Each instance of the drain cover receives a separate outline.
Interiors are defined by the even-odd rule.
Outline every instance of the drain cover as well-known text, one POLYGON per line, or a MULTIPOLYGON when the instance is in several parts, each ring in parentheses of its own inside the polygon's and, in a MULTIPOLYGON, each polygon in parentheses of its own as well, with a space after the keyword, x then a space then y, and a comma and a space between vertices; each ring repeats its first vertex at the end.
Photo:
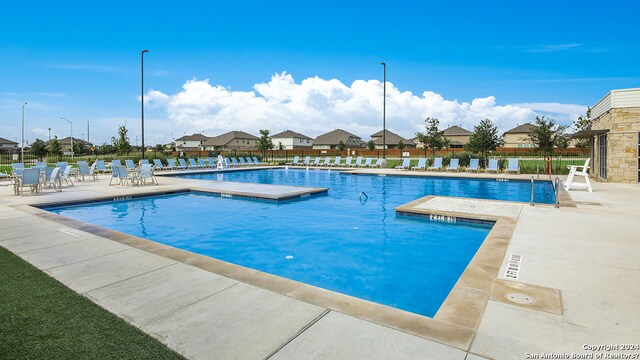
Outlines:
POLYGON ((512 302, 525 305, 530 305, 534 303, 535 301, 533 297, 520 293, 510 293, 506 295, 507 299, 512 302))

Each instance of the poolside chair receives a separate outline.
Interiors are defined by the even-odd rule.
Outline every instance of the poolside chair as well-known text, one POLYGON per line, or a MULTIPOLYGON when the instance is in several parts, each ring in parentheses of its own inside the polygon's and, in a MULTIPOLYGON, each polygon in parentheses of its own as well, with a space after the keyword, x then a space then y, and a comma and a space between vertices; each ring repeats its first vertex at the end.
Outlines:
POLYGON ((412 170, 425 170, 426 168, 426 158, 419 158, 418 160, 418 164, 415 166, 410 169, 412 170))
POLYGON ((397 169, 408 170, 410 167, 410 163, 411 159, 409 158, 404 158, 402 164, 395 167, 395 169, 397 169))
POLYGON ((313 166, 319 166, 321 159, 321 157, 317 156, 319 157, 316 157, 312 165, 313 166))
POLYGON ((201 168, 201 166, 197 163, 195 159, 191 158, 188 159, 189 162, 188 167, 191 168, 201 168))
POLYGON ((218 155, 218 160, 217 158, 216 166, 217 170, 223 170, 228 168, 229 166, 229 162, 228 158, 223 158, 222 155, 218 155))
POLYGON ((334 163, 329 166, 336 167, 340 166, 341 158, 341 156, 337 156, 334 161, 334 163))
MULTIPOLYGON (((219 162, 215 159, 211 157, 208 157, 207 159, 210 164, 212 168, 217 168, 217 163, 219 162)), ((223 159, 222 160, 223 162, 224 160, 221 155, 220 155, 218 156, 223 159)))
POLYGON ((178 161, 180 165, 176 168, 181 169, 186 169, 190 167, 186 162, 184 158, 178 158, 178 161))
POLYGON ((152 183, 157 185, 159 183, 154 175, 154 171, 153 167, 149 164, 143 164, 140 169, 139 180, 143 185, 146 184, 146 179, 150 179, 152 183))
POLYGON ((310 164, 310 156, 306 156, 302 165, 307 166, 311 165, 310 164))
POLYGON ((54 168, 53 167, 51 173, 46 179, 45 185, 51 186, 54 190, 55 191, 62 191, 61 188, 60 170, 59 166, 54 168))
POLYGON ((84 181, 84 177, 89 175, 89 167, 87 161, 77 161, 78 171, 76 179, 77 179, 81 178, 83 182, 84 181))
POLYGON ((41 185, 40 178, 40 170, 34 167, 32 168, 23 169, 22 175, 17 178, 18 183, 17 187, 22 197, 24 194, 24 188, 27 187, 31 189, 31 193, 38 193, 41 185))
POLYGON ((573 165, 567 166, 569 173, 567 179, 564 184, 564 189, 568 191, 572 189, 572 187, 575 188, 585 187, 590 192, 592 192, 592 188, 590 183, 588 171, 589 167, 590 158, 588 158, 583 165, 573 165), (579 176, 585 178, 585 183, 578 183, 574 182, 574 176, 579 176), (580 168, 582 170, 577 170, 580 168))
MULTIPOLYGON (((231 158, 225 157, 224 159, 226 163, 226 164, 228 167, 232 167, 233 165, 230 159, 231 158)), ((220 154, 219 156, 221 156, 220 154)))
POLYGON ((234 156, 233 158, 232 156, 231 160, 233 165, 234 166, 236 167, 241 165, 234 156))
POLYGON ((135 169, 135 167, 136 167, 134 162, 132 161, 134 160, 126 159, 125 162, 125 164, 127 168, 133 170, 131 169, 135 169))
POLYGON ((353 158, 350 156, 349 155, 346 159, 344 165, 343 163, 343 167, 351 167, 352 165, 353 158))
POLYGON ((329 156, 325 157, 324 161, 321 165, 321 166, 325 166, 327 167, 331 165, 331 157, 327 157, 329 156))
POLYGON ((111 186, 114 179, 116 180, 116 185, 120 183, 120 178, 119 176, 118 169, 120 165, 113 164, 112 167, 112 176, 109 183, 109 186, 111 186))
POLYGON ((56 165, 56 167, 60 167, 62 172, 63 170, 64 172, 64 169, 68 166, 68 162, 57 162, 56 165))
POLYGON ((66 184, 72 186, 74 186, 73 182, 71 179, 70 174, 71 166, 66 166, 66 167, 63 172, 61 181, 62 180, 65 181, 66 184))
POLYGON ((365 162, 360 166, 364 167, 370 167, 372 164, 373 158, 366 158, 365 162))
POLYGON ((36 162, 36 165, 34 166, 38 167, 42 167, 46 168, 48 166, 47 163, 48 162, 36 162))
POLYGON ((56 167, 48 167, 48 166, 44 168, 45 170, 45 182, 47 178, 48 179, 49 179, 52 173, 55 168, 56 167))
POLYGON ((179 167, 178 166, 175 159, 167 159, 167 166, 166 168, 170 170, 175 170, 179 167))
POLYGON ((104 160, 96 160, 95 162, 96 166, 96 170, 101 173, 111 172, 111 170, 106 167, 105 164, 104 160))
POLYGON ((518 174, 519 174, 519 163, 518 158, 509 158, 508 161, 508 165, 506 169, 503 171, 506 173, 514 172, 518 174))
POLYGON ((449 171, 454 171, 458 172, 459 170, 459 159, 451 159, 450 162, 449 166, 446 169, 447 173, 449 171))
POLYGON ((479 168, 479 159, 470 159, 470 165, 464 170, 467 172, 473 171, 478 172, 479 168))
POLYGON ((240 163, 241 166, 246 166, 248 165, 243 157, 238 157, 238 159, 240 163))
POLYGON ((199 167, 205 168, 209 168, 210 166, 208 160, 202 158, 198 158, 197 161, 197 163, 201 166, 199 167))
POLYGON ((268 164, 263 164, 258 158, 254 156, 253 158, 254 164, 259 166, 263 165, 267 165, 268 164))
POLYGON ((357 157, 355 163, 348 165, 351 167, 358 167, 362 166, 363 160, 363 158, 361 157, 357 157))
POLYGON ((441 171, 442 169, 442 157, 438 157, 434 159, 434 162, 432 166, 427 169, 427 170, 432 171, 441 171))
POLYGON ((486 169, 485 168, 485 173, 490 171, 498 173, 497 172, 499 171, 498 164, 498 160, 496 159, 490 159, 488 163, 488 165, 486 169))
POLYGON ((286 165, 293 165, 291 166, 299 165, 299 156, 294 156, 293 160, 291 160, 293 161, 285 164, 286 165))
POLYGON ((247 164, 252 166, 255 165, 255 164, 251 158, 250 157, 246 157, 246 160, 247 164))
POLYGON ((162 163, 160 159, 153 159, 154 167, 155 165, 155 170, 158 171, 165 170, 165 166, 162 163))
POLYGON ((370 167, 375 168, 375 167, 380 168, 382 168, 383 160, 385 159, 379 158, 378 158, 374 164, 370 165, 370 167))
MULTIPOLYGON (((112 163, 111 165, 112 169, 117 166, 122 166, 122 164, 120 160, 116 159, 115 159, 111 161, 113 162, 112 163)), ((61 171, 64 171, 64 168, 61 168, 61 171)))
POLYGON ((17 173, 16 169, 23 169, 25 168, 24 163, 13 163, 11 164, 12 168, 12 173, 15 174, 17 173))
POLYGON ((150 165, 149 160, 145 159, 141 159, 139 163, 141 165, 150 165))

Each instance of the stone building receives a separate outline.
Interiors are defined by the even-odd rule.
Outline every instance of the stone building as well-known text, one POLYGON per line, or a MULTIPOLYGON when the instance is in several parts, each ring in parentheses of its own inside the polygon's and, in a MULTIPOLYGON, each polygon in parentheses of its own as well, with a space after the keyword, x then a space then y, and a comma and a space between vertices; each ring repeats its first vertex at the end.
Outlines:
POLYGON ((640 88, 612 90, 595 105, 591 111, 592 124, 590 128, 574 134, 574 138, 586 138, 590 139, 591 157, 591 165, 590 172, 594 178, 609 182, 632 183, 639 183, 640 177, 640 88))

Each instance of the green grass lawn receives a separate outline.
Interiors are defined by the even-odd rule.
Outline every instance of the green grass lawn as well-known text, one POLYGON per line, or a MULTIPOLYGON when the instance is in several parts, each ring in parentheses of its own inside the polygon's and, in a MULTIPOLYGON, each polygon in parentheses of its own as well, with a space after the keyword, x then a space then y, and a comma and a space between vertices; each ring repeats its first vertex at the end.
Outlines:
POLYGON ((79 358, 104 359, 182 359, 182 357, 153 338, 60 283, 0 246, 0 359, 75 359, 79 358))

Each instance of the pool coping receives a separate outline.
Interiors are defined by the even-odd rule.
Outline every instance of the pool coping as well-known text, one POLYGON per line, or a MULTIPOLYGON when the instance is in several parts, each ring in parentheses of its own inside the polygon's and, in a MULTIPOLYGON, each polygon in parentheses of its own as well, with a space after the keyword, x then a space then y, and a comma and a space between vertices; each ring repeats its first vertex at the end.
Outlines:
MULTIPOLYGON (((295 281, 188 251, 52 213, 40 208, 44 206, 64 205, 78 202, 77 200, 53 203, 40 203, 33 205, 12 205, 15 209, 79 230, 142 250, 248 284, 299 300, 427 339, 465 350, 469 349, 490 296, 491 290, 501 265, 516 222, 513 218, 416 209, 410 209, 412 205, 430 200, 437 196, 427 196, 397 207, 401 213, 412 213, 420 215, 433 214, 495 222, 493 227, 433 318, 428 317, 295 281)), ((184 192, 198 187, 186 187, 181 189, 132 195, 124 198, 184 192)), ((88 199, 88 201, 103 201, 115 198, 101 196, 88 199)))

